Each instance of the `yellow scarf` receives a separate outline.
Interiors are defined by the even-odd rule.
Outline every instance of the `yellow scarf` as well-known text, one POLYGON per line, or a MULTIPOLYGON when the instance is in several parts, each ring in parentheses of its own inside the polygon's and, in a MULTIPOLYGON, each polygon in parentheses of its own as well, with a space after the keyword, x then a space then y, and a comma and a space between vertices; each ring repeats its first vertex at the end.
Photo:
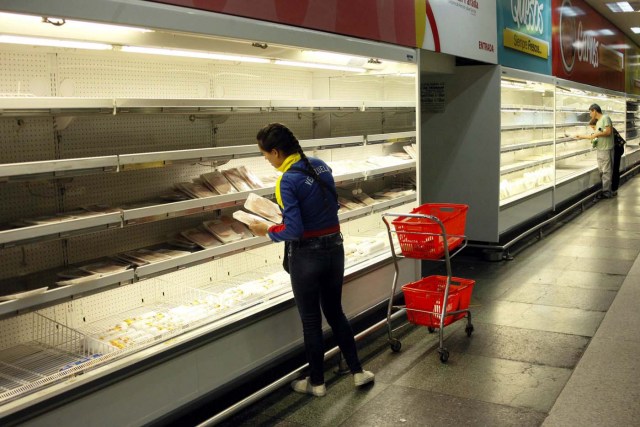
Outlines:
POLYGON ((278 171, 282 172, 283 175, 281 175, 277 178, 275 188, 276 201, 281 208, 284 209, 284 205, 283 204, 280 190, 280 186, 282 177, 286 171, 295 163, 302 159, 300 153, 296 153, 288 156, 283 162, 277 169, 278 171))

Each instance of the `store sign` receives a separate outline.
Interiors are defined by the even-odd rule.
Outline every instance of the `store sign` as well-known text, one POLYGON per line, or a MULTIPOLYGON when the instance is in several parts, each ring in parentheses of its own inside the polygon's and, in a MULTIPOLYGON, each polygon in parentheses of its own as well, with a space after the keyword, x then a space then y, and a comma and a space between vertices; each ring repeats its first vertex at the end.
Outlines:
POLYGON ((625 92, 633 94, 640 95, 640 48, 636 46, 629 40, 628 43, 634 47, 626 51, 625 63, 626 67, 625 73, 626 77, 626 88, 625 92))
POLYGON ((506 66, 551 75, 551 0, 498 0, 497 13, 499 56, 499 63, 506 66))
POLYGON ((421 84, 420 91, 421 107, 423 112, 442 113, 445 111, 446 100, 445 95, 445 82, 426 82, 421 84))
POLYGON ((156 2, 175 5, 279 23, 327 32, 347 35, 405 46, 416 47, 416 35, 414 14, 417 0, 152 0, 156 2))
POLYGON ((417 45, 423 49, 450 54, 489 63, 497 63, 496 8, 496 0, 424 0, 416 3, 416 27, 417 45))
POLYGON ((631 46, 621 32, 582 0, 553 0, 553 74, 557 77, 600 87, 621 91, 625 90, 624 61, 624 50, 631 46))

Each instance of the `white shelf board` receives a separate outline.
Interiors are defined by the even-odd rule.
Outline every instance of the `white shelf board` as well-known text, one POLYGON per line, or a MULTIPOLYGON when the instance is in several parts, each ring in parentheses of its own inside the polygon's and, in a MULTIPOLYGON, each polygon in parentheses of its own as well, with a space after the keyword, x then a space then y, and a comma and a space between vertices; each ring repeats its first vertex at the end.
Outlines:
POLYGON ((331 148, 338 148, 343 146, 354 145, 363 145, 364 141, 364 136, 350 136, 348 137, 340 137, 328 138, 314 139, 300 140, 299 142, 301 147, 305 149, 322 148, 322 147, 331 148))
POLYGON ((122 225, 122 215, 120 211, 83 218, 70 219, 48 224, 41 224, 2 231, 0 231, 0 246, 11 246, 21 242, 32 241, 51 236, 62 237, 72 234, 78 234, 78 232, 93 230, 97 228, 105 228, 115 227, 120 228, 122 225))
POLYGON ((253 237, 207 249, 203 249, 189 254, 142 266, 136 268, 135 273, 137 278, 141 278, 147 276, 168 273, 174 270, 184 268, 188 266, 233 253, 237 251, 254 248, 271 242, 268 237, 253 237))
POLYGON ((501 146, 501 153, 516 151, 524 149, 553 145, 554 142, 553 139, 547 139, 543 140, 533 141, 522 143, 513 144, 501 146))
POLYGON ((94 113, 113 114, 114 110, 114 100, 107 98, 84 98, 62 97, 0 97, 0 115, 18 115, 25 114, 29 115, 38 114, 51 114, 94 113))
POLYGON ((401 140, 413 138, 416 138, 416 131, 409 131, 407 132, 401 132, 381 134, 377 134, 367 135, 366 138, 367 143, 385 142, 387 141, 392 142, 395 140, 401 140))
POLYGON ((6 164, 0 164, 0 180, 20 177, 22 179, 34 178, 39 175, 51 175, 48 177, 65 176, 73 175, 74 173, 101 172, 114 172, 118 170, 118 157, 114 155, 112 156, 106 156, 86 158, 38 161, 6 164))
POLYGON ((169 218, 174 214, 187 211, 194 211, 188 213, 197 213, 208 208, 214 209, 221 208, 244 203, 250 193, 255 193, 262 196, 274 194, 276 188, 272 187, 265 188, 216 196, 169 203, 133 209, 125 209, 123 212, 123 221, 127 224, 143 218, 162 216, 169 218))
POLYGON ((20 299, 12 300, 0 303, 0 316, 11 314, 34 307, 52 303, 78 295, 127 282, 132 282, 134 279, 134 269, 130 269, 114 274, 102 275, 92 280, 88 280, 78 284, 50 289, 43 293, 20 299))
POLYGON ((228 159, 252 156, 259 156, 260 153, 256 145, 245 145, 243 146, 223 147, 183 150, 156 152, 152 152, 118 155, 118 161, 122 169, 130 168, 134 165, 149 164, 169 164, 173 162, 188 161, 208 161, 218 159, 228 159))
POLYGON ((393 174, 406 172, 416 168, 416 160, 412 160, 405 163, 391 166, 370 169, 365 172, 366 180, 377 176, 388 174, 393 174))

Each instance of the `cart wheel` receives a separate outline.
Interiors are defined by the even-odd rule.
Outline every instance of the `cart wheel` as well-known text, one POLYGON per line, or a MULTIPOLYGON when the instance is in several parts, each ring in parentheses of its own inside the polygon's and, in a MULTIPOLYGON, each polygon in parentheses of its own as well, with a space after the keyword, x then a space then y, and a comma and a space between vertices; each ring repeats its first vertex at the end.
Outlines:
POLYGON ((435 332, 435 328, 433 327, 429 327, 431 326, 427 327, 429 333, 431 333, 435 332))
POLYGON ((473 325, 469 324, 469 325, 465 327, 465 331, 468 337, 471 337, 472 333, 473 333, 474 329, 473 325))
POLYGON ((389 342, 390 347, 393 352, 398 352, 401 350, 401 346, 402 346, 400 341, 396 339, 390 339, 389 342))
POLYGON ((447 363, 449 357, 449 353, 448 350, 444 349, 440 349, 438 350, 440 361, 443 363, 447 363))

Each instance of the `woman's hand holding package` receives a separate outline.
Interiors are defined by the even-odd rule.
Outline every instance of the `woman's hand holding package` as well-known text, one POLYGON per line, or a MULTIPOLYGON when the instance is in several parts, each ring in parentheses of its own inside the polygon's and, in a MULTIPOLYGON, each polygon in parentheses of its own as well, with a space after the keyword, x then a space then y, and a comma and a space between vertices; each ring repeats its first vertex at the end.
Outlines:
POLYGON ((253 234, 257 236, 265 236, 267 235, 269 226, 265 223, 263 222, 255 221, 248 225, 253 234))

